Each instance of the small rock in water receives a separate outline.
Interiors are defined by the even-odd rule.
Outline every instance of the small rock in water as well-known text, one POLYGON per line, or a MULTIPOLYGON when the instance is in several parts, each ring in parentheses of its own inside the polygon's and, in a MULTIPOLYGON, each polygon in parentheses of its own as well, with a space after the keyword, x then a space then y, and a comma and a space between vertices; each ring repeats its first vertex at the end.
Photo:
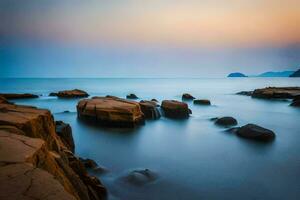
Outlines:
POLYGON ((242 95, 251 96, 253 92, 251 91, 242 91, 235 94, 242 95))
POLYGON ((161 107, 164 112, 165 117, 181 119, 188 118, 191 111, 186 103, 177 101, 175 100, 164 100, 162 103, 161 107))
POLYGON ((275 134, 274 132, 270 130, 259 126, 254 124, 247 124, 247 125, 240 127, 236 132, 236 133, 238 136, 250 139, 261 141, 270 141, 274 139, 275 138, 275 134))
POLYGON ((88 97, 89 95, 88 93, 82 90, 76 89, 72 90, 67 90, 56 92, 58 93, 53 92, 48 95, 51 96, 56 96, 60 98, 75 98, 88 97))
POLYGON ((151 99, 151 101, 158 103, 158 100, 156 99, 151 99))
POLYGON ((228 127, 229 126, 233 126, 237 125, 238 122, 237 121, 235 118, 226 116, 226 117, 217 118, 215 121, 215 124, 222 126, 228 127))
POLYGON ((193 102, 194 104, 199 105, 211 105, 211 104, 210 100, 204 99, 195 99, 193 102))
POLYGON ((138 99, 138 97, 134 94, 129 94, 125 97, 128 99, 138 99))
POLYGON ((156 180, 157 180, 158 177, 157 174, 148 169, 144 169, 142 170, 135 170, 131 172, 127 175, 121 178, 124 181, 128 183, 133 185, 140 186, 150 183, 156 180))
POLYGON ((87 158, 87 159, 80 158, 80 161, 84 164, 85 168, 90 169, 95 169, 99 166, 98 165, 94 160, 90 159, 87 158))
POLYGON ((196 98, 191 95, 192 94, 185 93, 182 95, 182 100, 192 100, 196 98))

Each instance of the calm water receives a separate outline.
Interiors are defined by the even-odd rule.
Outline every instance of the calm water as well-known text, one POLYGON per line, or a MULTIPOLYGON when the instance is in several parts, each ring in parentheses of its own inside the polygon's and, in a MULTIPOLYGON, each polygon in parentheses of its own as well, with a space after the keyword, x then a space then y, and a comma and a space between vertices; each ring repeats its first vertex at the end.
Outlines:
POLYGON ((76 152, 79 156, 91 158, 110 171, 105 174, 99 176, 110 192, 109 199, 135 200, 172 199, 176 200, 227 199, 300 199, 300 193, 300 109, 290 107, 288 101, 270 101, 255 99, 244 96, 234 95, 237 91, 248 90, 268 86, 300 86, 300 78, 237 78, 235 79, 0 79, 0 92, 27 92, 44 95, 39 99, 15 101, 21 104, 33 105, 51 110, 56 120, 62 120, 71 124, 76 145, 76 152), (48 93, 60 90, 77 88, 85 90, 92 95, 104 96, 109 94, 123 97, 128 93, 135 93, 142 99, 181 99, 181 94, 187 91, 198 98, 207 98, 211 100, 213 105, 206 107, 189 105, 193 112, 189 120, 179 121, 162 118, 156 121, 147 121, 146 125, 132 130, 118 130, 90 127, 79 122, 76 117, 76 105, 78 100, 64 100, 46 96, 48 93), (255 123, 272 130, 278 135, 273 143, 267 144, 257 143, 239 138, 226 132, 221 128, 214 125, 209 119, 225 115, 234 116, 240 124, 255 123), (132 169, 148 168, 159 174, 159 179, 155 182, 141 187, 131 186, 115 180, 132 169), (72 111, 69 113, 61 113, 66 110, 72 111))

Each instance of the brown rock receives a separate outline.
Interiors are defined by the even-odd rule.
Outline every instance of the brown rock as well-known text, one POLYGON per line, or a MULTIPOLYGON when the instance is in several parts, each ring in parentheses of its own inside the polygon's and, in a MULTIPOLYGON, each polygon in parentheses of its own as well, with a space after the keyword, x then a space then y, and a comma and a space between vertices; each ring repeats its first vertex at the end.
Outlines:
POLYGON ((34 98, 38 98, 39 96, 34 94, 24 93, 24 94, 8 93, 0 93, 0 97, 1 96, 7 99, 21 99, 34 98))
POLYGON ((159 110, 158 111, 156 102, 150 101, 141 101, 140 104, 141 109, 146 119, 159 119, 161 116, 159 110))
POLYGON ((60 91, 57 93, 50 93, 49 96, 56 96, 62 98, 77 98, 88 97, 89 95, 88 93, 82 90, 76 89, 72 90, 68 90, 60 91))
POLYGON ((275 137, 275 133, 272 131, 259 126, 254 124, 248 124, 244 126, 243 126, 236 131, 238 132, 236 132, 238 136, 250 139, 261 141, 270 141, 274 139, 275 137))
POLYGON ((129 127, 131 128, 144 123, 144 115, 141 110, 139 103, 115 97, 94 97, 96 98, 80 100, 77 106, 77 111, 79 119, 99 125, 113 127, 129 127))
POLYGON ((194 104, 199 105, 211 105, 211 102, 209 100, 205 99, 195 99, 193 102, 194 104))
POLYGON ((74 153, 75 149, 75 146, 72 134, 72 130, 70 125, 65 123, 62 121, 57 121, 55 122, 56 128, 56 132, 58 136, 59 136, 61 140, 64 144, 70 151, 74 153))
POLYGON ((84 164, 85 168, 90 169, 94 169, 98 167, 98 165, 94 160, 90 159, 87 158, 87 159, 80 158, 80 161, 84 164))
POLYGON ((5 98, 1 96, 0 97, 0 105, 2 103, 6 104, 9 103, 6 98, 5 98))
POLYGON ((181 102, 174 100, 164 100, 162 103, 161 107, 164 112, 164 114, 166 117, 173 118, 177 118, 179 119, 184 118, 188 118, 190 112, 187 104, 183 102, 181 102))
POLYGON ((182 100, 192 100, 196 98, 191 95, 192 94, 185 93, 182 95, 182 100))
POLYGON ((216 118, 215 124, 222 126, 229 127, 229 126, 233 126, 237 125, 238 122, 237 121, 235 118, 226 116, 227 117, 216 118))
POLYGON ((252 96, 252 97, 256 98, 275 99, 291 99, 298 95, 300 95, 300 87, 266 87, 268 88, 257 89, 253 91, 252 96))

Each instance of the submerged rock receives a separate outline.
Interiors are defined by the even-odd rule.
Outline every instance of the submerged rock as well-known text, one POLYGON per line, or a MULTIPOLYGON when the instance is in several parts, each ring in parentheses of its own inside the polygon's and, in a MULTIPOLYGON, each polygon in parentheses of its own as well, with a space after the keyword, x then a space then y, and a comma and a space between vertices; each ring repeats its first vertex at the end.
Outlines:
POLYGON ((185 93, 182 95, 182 100, 192 100, 196 98, 191 95, 192 94, 185 93))
POLYGON ((193 102, 194 104, 199 105, 211 105, 211 104, 210 100, 204 99, 195 99, 193 102))
POLYGON ((65 123, 62 121, 57 121, 55 122, 56 128, 56 132, 61 139, 64 144, 70 151, 74 153, 75 149, 75 146, 72 134, 72 130, 70 125, 65 123))
POLYGON ((80 167, 82 164, 70 150, 66 146, 60 137, 56 133, 53 117, 49 111, 28 106, 23 106, 1 103, 0 108, 0 199, 81 199, 85 200, 94 199, 105 199, 106 195, 106 190, 98 179, 90 176, 86 173, 85 169, 80 167), (96 181, 90 181, 91 179, 96 181))
POLYGON ((236 123, 238 123, 236 119, 232 117, 226 116, 227 117, 216 118, 215 123, 216 124, 222 126, 228 127, 229 126, 234 126, 238 124, 236 123))
POLYGON ((38 98, 39 96, 34 94, 24 93, 24 94, 8 93, 0 93, 0 96, 4 97, 6 99, 23 99, 34 98, 38 98))
POLYGON ((159 110, 158 110, 156 102, 150 101, 141 101, 140 104, 141 109, 146 119, 159 119, 161 116, 159 110))
POLYGON ((144 169, 142 170, 135 170, 126 175, 126 176, 120 178, 123 180, 123 181, 133 185, 140 186, 150 183, 156 180, 157 180, 158 177, 157 174, 148 169, 144 169))
POLYGON ((138 125, 144 124, 145 118, 143 112, 141 111, 140 104, 137 102, 130 101, 123 99, 115 97, 94 97, 96 98, 82 100, 77 104, 77 108, 78 118, 84 121, 93 123, 97 125, 113 127, 125 127, 132 128, 138 125))
POLYGON ((138 97, 134 94, 129 94, 125 97, 128 99, 138 99, 138 97))
POLYGON ((72 90, 68 90, 60 91, 57 93, 50 93, 49 96, 56 96, 62 98, 77 98, 88 97, 89 95, 88 93, 82 90, 76 89, 72 90))
POLYGON ((181 119, 186 118, 188 118, 191 111, 186 103, 177 101, 175 100, 164 100, 162 103, 161 107, 164 112, 165 117, 181 119))
POLYGON ((262 141, 270 141, 274 139, 275 138, 275 134, 274 132, 270 130, 259 126, 254 124, 248 124, 246 125, 241 127, 237 129, 236 134, 241 137, 255 140, 262 141))
POLYGON ((253 94, 253 91, 242 91, 235 94, 241 95, 250 96, 253 94))

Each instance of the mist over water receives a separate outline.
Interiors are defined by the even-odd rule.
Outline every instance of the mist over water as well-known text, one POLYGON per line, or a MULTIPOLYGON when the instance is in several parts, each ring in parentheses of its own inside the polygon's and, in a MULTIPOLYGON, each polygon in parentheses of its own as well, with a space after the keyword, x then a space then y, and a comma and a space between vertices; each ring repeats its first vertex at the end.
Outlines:
POLYGON ((0 92, 32 93, 42 95, 39 99, 15 100, 19 104, 32 105, 50 110, 54 115, 55 120, 63 120, 72 126, 76 149, 76 154, 81 157, 94 159, 99 165, 109 169, 106 174, 96 174, 109 190, 109 199, 135 200, 170 199, 178 200, 215 199, 298 199, 300 195, 300 148, 299 125, 300 109, 289 107, 290 101, 266 101, 245 96, 235 95, 236 92, 269 86, 300 86, 300 78, 227 78, 225 79, 0 79, 0 92), (190 108, 193 112, 190 118, 186 120, 172 120, 163 117, 159 120, 147 121, 145 125, 134 129, 115 129, 92 127, 82 123, 77 120, 76 106, 79 99, 58 99, 54 97, 48 97, 49 92, 75 88, 85 90, 92 96, 98 96, 113 95, 124 98, 128 93, 135 93, 141 100, 155 98, 160 101, 167 99, 174 99, 181 100, 182 93, 190 93, 197 98, 203 98, 211 100, 213 106, 199 106, 188 102, 190 108), (214 125, 210 118, 223 116, 234 116, 241 126, 251 122, 272 130, 277 134, 274 142, 266 144, 259 143, 239 138, 225 131, 226 129, 214 125), (132 170, 148 168, 158 174, 158 180, 143 186, 133 186, 118 181, 119 177, 132 170), (67 110, 71 113, 62 113, 67 110))

